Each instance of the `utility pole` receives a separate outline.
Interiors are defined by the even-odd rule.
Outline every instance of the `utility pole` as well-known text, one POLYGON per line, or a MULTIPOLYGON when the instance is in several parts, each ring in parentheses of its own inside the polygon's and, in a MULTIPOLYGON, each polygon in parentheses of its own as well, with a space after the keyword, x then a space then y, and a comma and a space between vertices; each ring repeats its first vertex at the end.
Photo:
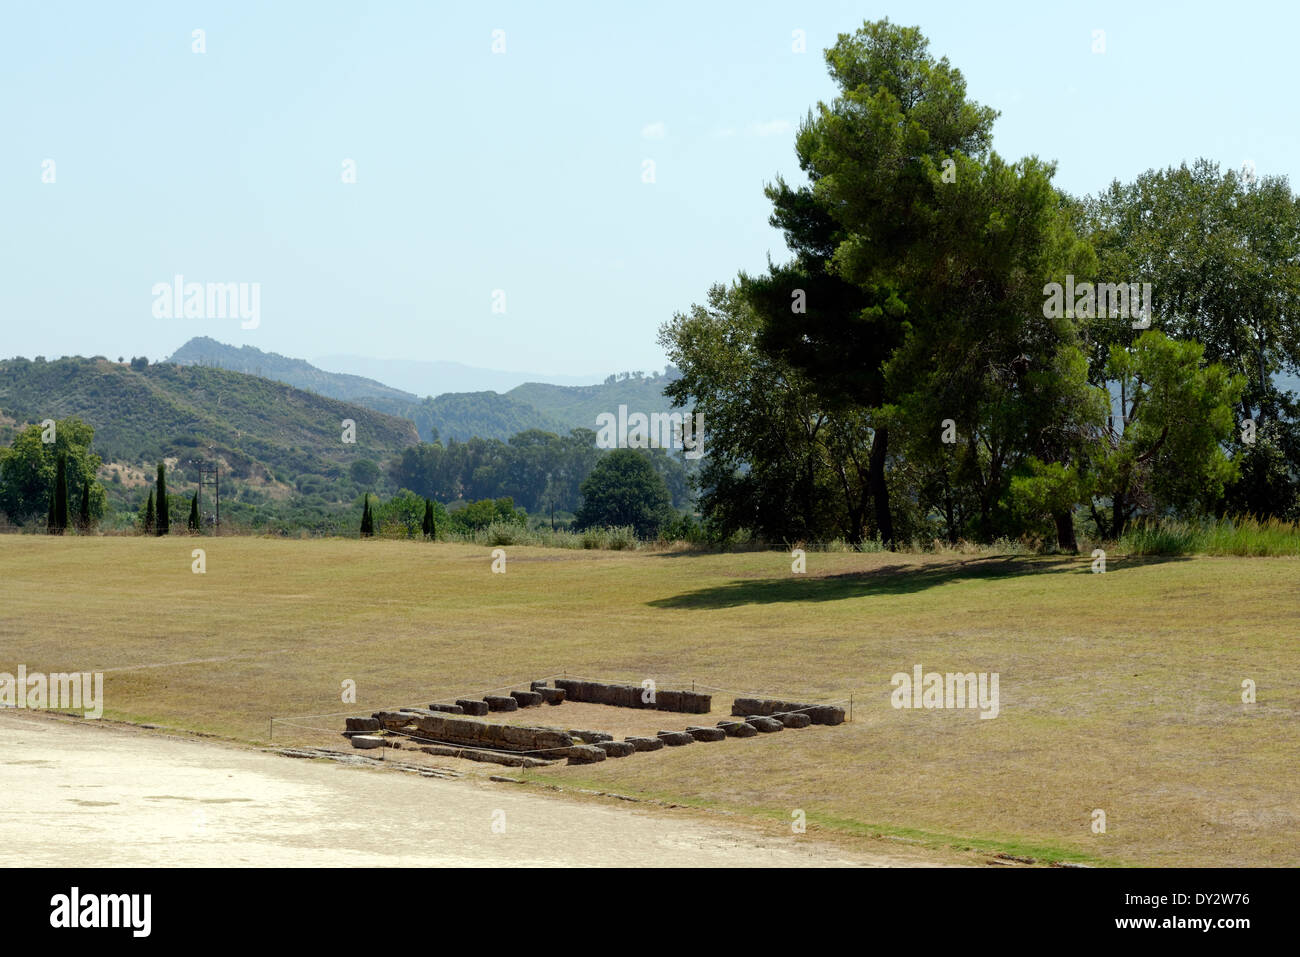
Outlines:
POLYGON ((213 524, 215 529, 220 529, 219 467, 215 464, 198 464, 199 477, 198 484, 198 493, 200 504, 200 516, 202 516, 202 490, 204 485, 210 482, 212 486, 213 492, 215 515, 213 524))

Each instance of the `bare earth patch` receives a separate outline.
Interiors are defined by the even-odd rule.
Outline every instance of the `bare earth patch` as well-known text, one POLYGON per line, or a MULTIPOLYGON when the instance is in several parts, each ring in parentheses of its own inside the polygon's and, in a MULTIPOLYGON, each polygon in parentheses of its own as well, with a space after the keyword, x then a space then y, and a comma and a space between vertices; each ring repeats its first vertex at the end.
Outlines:
POLYGON ((447 780, 284 757, 266 752, 9 713, 0 714, 0 770, 8 794, 0 818, 0 866, 707 866, 905 866, 938 862, 937 855, 908 852, 867 854, 837 848, 808 837, 776 837, 745 826, 708 823, 693 815, 573 800, 479 779, 447 780))

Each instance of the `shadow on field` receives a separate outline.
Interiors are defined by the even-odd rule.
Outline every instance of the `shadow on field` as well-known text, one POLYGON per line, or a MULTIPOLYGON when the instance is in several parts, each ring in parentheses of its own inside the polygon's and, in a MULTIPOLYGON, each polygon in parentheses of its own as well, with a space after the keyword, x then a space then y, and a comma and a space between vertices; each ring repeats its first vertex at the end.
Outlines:
MULTIPOLYGON (((908 595, 961 580, 992 580, 1039 574, 1091 574, 1091 558, 1082 555, 1042 557, 1005 556, 982 556, 959 561, 920 565, 891 564, 867 571, 823 576, 792 575, 780 578, 740 580, 648 602, 651 607, 679 609, 724 608, 748 604, 831 601, 880 595, 908 595)), ((1148 565, 1191 560, 1184 556, 1170 557, 1114 558, 1108 560, 1107 574, 1148 565)))

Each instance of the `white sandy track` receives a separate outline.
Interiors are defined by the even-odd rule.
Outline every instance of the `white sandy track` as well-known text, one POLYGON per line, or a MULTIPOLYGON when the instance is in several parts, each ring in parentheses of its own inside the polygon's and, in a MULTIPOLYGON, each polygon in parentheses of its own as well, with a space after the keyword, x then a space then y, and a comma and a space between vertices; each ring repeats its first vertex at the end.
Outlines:
POLYGON ((447 780, 284 757, 277 754, 174 737, 23 716, 11 711, 0 715, 0 865, 7 866, 745 866, 890 866, 924 863, 901 855, 857 855, 803 837, 775 838, 751 829, 714 824, 692 815, 542 795, 517 785, 468 779, 447 780), (504 812, 504 833, 493 832, 494 812, 504 812))

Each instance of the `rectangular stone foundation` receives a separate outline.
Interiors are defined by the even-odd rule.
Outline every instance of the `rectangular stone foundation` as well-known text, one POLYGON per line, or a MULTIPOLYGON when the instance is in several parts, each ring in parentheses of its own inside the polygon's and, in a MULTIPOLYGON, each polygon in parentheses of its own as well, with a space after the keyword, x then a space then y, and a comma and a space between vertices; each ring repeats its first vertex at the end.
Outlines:
POLYGON ((643 700, 646 690, 638 685, 620 685, 570 679, 556 679, 554 683, 556 687, 565 691, 565 700, 572 702, 596 703, 621 707, 698 714, 707 714, 711 709, 711 695, 687 691, 656 690, 652 701, 643 700))
POLYGON ((509 767, 530 768, 549 766, 556 762, 551 760, 541 760, 523 755, 465 749, 447 745, 426 745, 419 748, 422 752, 437 756, 451 757, 481 762, 494 763, 509 767))
POLYGON ((781 713, 792 712, 801 712, 807 714, 813 724, 830 725, 839 725, 845 721, 845 712, 843 708, 827 705, 803 704, 771 699, 751 698, 735 698, 731 712, 733 716, 746 716, 753 715, 770 716, 781 713))
POLYGON ((518 752, 536 752, 531 756, 542 760, 558 758, 575 743, 573 737, 566 732, 554 729, 497 724, 465 718, 436 715, 419 715, 414 717, 404 730, 418 737, 431 739, 440 743, 518 752))

